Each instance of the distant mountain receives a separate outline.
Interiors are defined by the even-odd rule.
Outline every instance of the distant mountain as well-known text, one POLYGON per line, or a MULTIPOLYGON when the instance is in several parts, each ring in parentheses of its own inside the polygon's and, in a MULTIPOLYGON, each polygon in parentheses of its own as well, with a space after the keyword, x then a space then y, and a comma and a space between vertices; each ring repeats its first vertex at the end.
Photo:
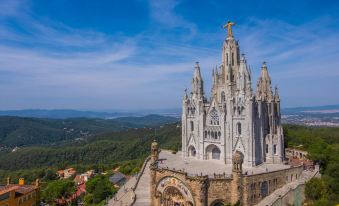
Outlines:
POLYGON ((24 110, 10 110, 0 111, 0 116, 11 116, 22 117, 45 118, 57 119, 76 118, 83 117, 88 118, 92 118, 111 119, 119 117, 145 116, 151 114, 157 114, 163 116, 180 117, 180 109, 175 109, 153 110, 127 111, 105 111, 101 112, 97 111, 83 111, 68 109, 54 109, 50 110, 42 109, 26 109, 24 110))
POLYGON ((68 109, 62 110, 58 109, 54 110, 34 109, 28 109, 26 110, 14 110, 0 111, 0 116, 11 116, 24 117, 45 118, 61 119, 70 118, 86 117, 89 118, 112 118, 124 116, 132 116, 137 115, 132 113, 112 112, 104 112, 84 111, 72 110, 68 109))
POLYGON ((178 118, 155 115, 148 115, 141 117, 128 117, 113 119, 87 118, 50 119, 19 117, 5 116, 0 118, 0 148, 3 146, 11 147, 18 146, 34 145, 53 144, 65 141, 71 141, 77 139, 84 139, 90 136, 109 132, 126 130, 131 128, 154 127, 169 123, 178 122, 178 118))

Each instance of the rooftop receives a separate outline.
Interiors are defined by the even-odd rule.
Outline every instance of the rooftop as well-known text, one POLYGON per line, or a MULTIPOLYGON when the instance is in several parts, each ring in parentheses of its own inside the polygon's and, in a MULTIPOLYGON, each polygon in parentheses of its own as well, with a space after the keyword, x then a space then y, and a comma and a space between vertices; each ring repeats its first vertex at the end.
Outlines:
POLYGON ((15 190, 15 191, 18 195, 22 194, 26 194, 35 190, 36 188, 36 186, 34 185, 21 185, 15 184, 12 184, 8 185, 0 185, 0 194, 4 194, 10 191, 15 190))
POLYGON ((109 177, 109 181, 114 184, 116 184, 120 182, 121 180, 126 179, 125 175, 119 172, 115 173, 114 175, 109 177))
MULTIPOLYGON (((173 155, 170 151, 162 150, 159 155, 159 165, 158 163, 159 168, 165 168, 179 170, 184 171, 188 173, 188 175, 200 175, 202 172, 202 175, 214 176, 214 174, 221 174, 225 173, 227 177, 227 175, 231 175, 232 171, 232 166, 228 164, 228 166, 220 161, 214 160, 201 160, 193 158, 189 158, 183 159, 182 154, 180 151, 173 155)), ((268 172, 277 171, 290 168, 290 165, 278 164, 262 164, 251 168, 243 167, 243 174, 249 174, 247 175, 258 174, 268 172)))

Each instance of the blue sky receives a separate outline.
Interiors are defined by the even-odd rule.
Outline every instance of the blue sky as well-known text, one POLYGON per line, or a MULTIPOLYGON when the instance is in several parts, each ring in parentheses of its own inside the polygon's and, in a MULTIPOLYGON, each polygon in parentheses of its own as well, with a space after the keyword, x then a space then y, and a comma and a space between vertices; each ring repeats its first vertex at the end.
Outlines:
POLYGON ((235 38, 239 39, 241 51, 246 54, 253 76, 252 83, 255 85, 263 60, 267 62, 273 85, 279 85, 283 107, 335 104, 339 104, 339 1, 314 1, 310 0, 290 1, 221 1, 185 0, 180 1, 160 0, 112 1, 104 0, 97 1, 81 0, 0 0, 0 110, 13 109, 38 108, 56 109, 67 108, 89 110, 180 108, 184 89, 190 86, 195 61, 200 62, 204 80, 206 93, 209 94, 211 81, 211 69, 221 62, 221 47, 226 33, 221 26, 229 19, 236 22, 234 29, 235 38))

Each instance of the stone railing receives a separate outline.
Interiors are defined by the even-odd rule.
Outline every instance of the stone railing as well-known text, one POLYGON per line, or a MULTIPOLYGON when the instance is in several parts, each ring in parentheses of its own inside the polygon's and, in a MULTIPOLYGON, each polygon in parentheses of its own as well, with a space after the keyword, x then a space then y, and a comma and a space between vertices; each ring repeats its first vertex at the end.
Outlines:
POLYGON ((273 173, 278 173, 282 171, 287 171, 292 169, 293 170, 299 170, 300 172, 302 171, 304 167, 303 165, 298 165, 300 166, 296 166, 282 169, 270 171, 270 170, 265 171, 261 172, 259 172, 252 174, 243 174, 243 176, 251 177, 252 176, 256 176, 265 175, 273 173))
POLYGON ((141 176, 143 175, 148 162, 152 159, 151 158, 149 155, 145 160, 141 169, 137 176, 137 178, 136 182, 132 188, 133 194, 132 201, 130 205, 129 206, 135 205, 134 204, 136 200, 136 196, 135 191, 139 183, 141 176))
POLYGON ((117 194, 119 194, 119 191, 122 190, 122 193, 118 199, 114 199, 114 198, 105 206, 113 206, 117 205, 131 206, 135 203, 136 199, 136 196, 135 191, 139 183, 140 179, 144 172, 148 162, 150 161, 150 156, 148 156, 145 160, 141 168, 139 173, 134 177, 135 179, 131 179, 121 188, 120 189, 117 194))
POLYGON ((165 167, 160 167, 155 164, 154 164, 150 166, 153 170, 162 171, 167 171, 181 175, 188 179, 199 179, 203 178, 216 179, 232 179, 232 175, 230 174, 224 174, 226 173, 218 174, 215 173, 211 174, 205 174, 199 173, 201 174, 195 173, 189 173, 184 170, 180 169, 165 167))
POLYGON ((137 180, 135 184, 132 188, 133 192, 137 187, 141 177, 143 174, 148 162, 149 162, 151 158, 149 155, 145 160, 141 169, 137 176, 137 180))
POLYGON ((304 200, 304 194, 305 193, 301 192, 307 181, 311 180, 310 179, 319 175, 319 167, 317 164, 315 168, 313 171, 304 171, 303 170, 302 175, 298 181, 292 182, 283 186, 283 187, 278 189, 258 203, 257 206, 265 206, 269 205, 278 206, 282 206, 287 204, 292 205, 302 205, 302 201, 304 200))

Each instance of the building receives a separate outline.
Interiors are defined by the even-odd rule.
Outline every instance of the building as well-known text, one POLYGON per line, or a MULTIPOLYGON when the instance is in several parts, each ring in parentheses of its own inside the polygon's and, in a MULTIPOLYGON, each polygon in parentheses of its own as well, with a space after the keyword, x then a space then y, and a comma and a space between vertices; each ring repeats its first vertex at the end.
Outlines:
POLYGON ((76 174, 76 170, 73 168, 68 168, 64 170, 61 170, 57 171, 57 176, 58 174, 59 178, 63 178, 65 179, 69 178, 74 175, 76 174))
MULTIPOLYGON (((303 165, 290 165, 284 164, 284 141, 280 110, 280 99, 277 86, 273 92, 266 64, 262 65, 261 74, 257 82, 257 88, 254 93, 251 86, 251 72, 244 56, 240 54, 239 44, 232 35, 232 22, 228 22, 225 26, 228 32, 222 48, 222 64, 212 72, 213 83, 210 100, 205 96, 203 80, 200 71, 200 65, 196 63, 192 83, 192 93, 184 95, 182 115, 182 151, 175 153, 168 151, 160 151, 157 142, 153 142, 151 146, 150 171, 150 197, 152 206, 218 206, 239 204, 244 206, 258 204, 263 201, 275 191, 282 188, 286 192, 291 191, 290 185, 298 186, 303 185, 305 180, 312 176, 305 173, 303 165)), ((272 199, 279 198, 276 194, 272 199)), ((293 200, 289 199, 287 205, 293 200)), ((302 202, 302 197, 297 199, 302 202)))
POLYGON ((119 172, 118 172, 113 175, 109 177, 109 181, 116 187, 120 187, 121 185, 125 184, 125 183, 127 179, 125 175, 119 172))
POLYGON ((75 176, 74 181, 76 185, 80 185, 85 183, 91 178, 94 176, 94 170, 90 170, 82 174, 78 175, 75 176))
MULTIPOLYGON (((204 83, 200 71, 200 66, 196 62, 192 83, 192 91, 189 96, 186 92, 183 99, 182 126, 182 150, 185 157, 194 157, 200 159, 216 159, 227 164, 232 164, 232 155, 237 151, 241 152, 244 156, 244 164, 247 166, 255 166, 264 163, 282 163, 284 158, 283 135, 281 122, 280 105, 280 100, 277 87, 272 91, 271 81, 265 61, 261 69, 261 74, 257 82, 257 88, 255 93, 252 89, 251 71, 244 56, 241 52, 238 42, 233 36, 232 32, 229 32, 223 44, 222 51, 222 61, 220 65, 212 71, 212 78, 213 82, 211 94, 211 98, 207 99, 204 92, 204 83)), ((227 24, 228 28, 233 24, 227 24)))
POLYGON ((33 206, 38 205, 39 201, 39 190, 40 186, 39 184, 39 180, 36 180, 35 184, 33 185, 25 185, 24 179, 22 178, 20 179, 18 184, 12 184, 10 183, 10 179, 8 177, 6 185, 0 185, 0 206, 33 206))

